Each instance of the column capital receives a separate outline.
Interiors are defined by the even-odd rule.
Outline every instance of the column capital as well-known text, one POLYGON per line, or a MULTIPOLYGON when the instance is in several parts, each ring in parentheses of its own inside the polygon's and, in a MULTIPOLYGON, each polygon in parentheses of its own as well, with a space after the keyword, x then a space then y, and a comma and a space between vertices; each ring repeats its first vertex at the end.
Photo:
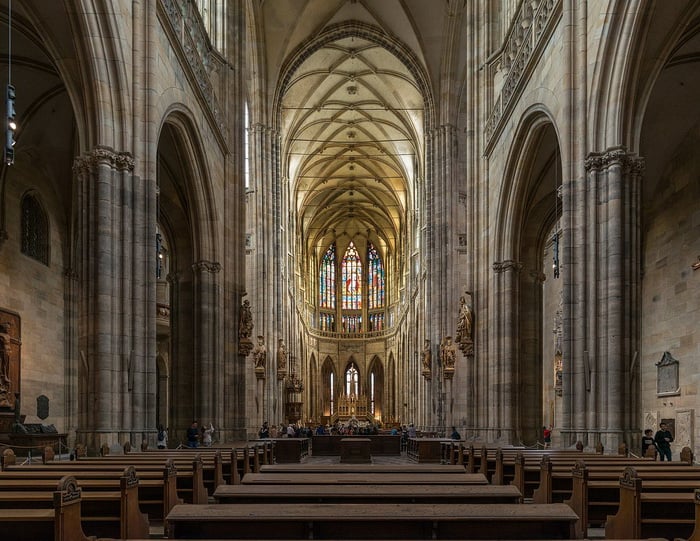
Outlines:
POLYGON ((106 165, 116 170, 133 172, 135 165, 134 157, 128 152, 118 152, 109 147, 97 145, 91 152, 75 158, 73 164, 73 172, 76 174, 86 174, 94 167, 101 165, 106 165))
POLYGON ((513 260, 506 260, 499 262, 495 262, 491 265, 495 273, 501 273, 507 271, 513 271, 518 273, 522 270, 523 264, 520 262, 513 260))
POLYGON ((210 261, 206 260, 202 260, 195 262, 192 266, 193 270, 200 272, 217 273, 221 271, 221 265, 217 262, 210 261))
POLYGON ((599 171, 615 165, 619 166, 625 170, 637 173, 642 173, 645 167, 645 160, 635 154, 630 152, 622 145, 617 147, 612 147, 601 153, 592 152, 588 154, 585 160, 585 165, 586 171, 599 171))

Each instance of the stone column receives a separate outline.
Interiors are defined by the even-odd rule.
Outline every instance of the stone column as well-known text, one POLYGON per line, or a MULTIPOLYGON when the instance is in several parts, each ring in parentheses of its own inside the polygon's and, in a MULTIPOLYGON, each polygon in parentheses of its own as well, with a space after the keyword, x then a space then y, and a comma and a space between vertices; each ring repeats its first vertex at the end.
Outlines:
POLYGON ((134 161, 131 154, 97 146, 92 152, 76 159, 74 166, 78 189, 78 206, 81 210, 78 220, 78 240, 80 268, 79 347, 81 359, 79 373, 81 403, 87 407, 82 409, 77 438, 96 450, 103 442, 111 445, 130 438, 140 442, 142 433, 154 426, 153 389, 149 388, 149 374, 154 371, 148 349, 155 340, 155 327, 148 324, 149 288, 155 284, 155 277, 147 274, 152 265, 145 263, 144 247, 152 245, 152 233, 149 229, 148 209, 155 209, 153 193, 144 181, 134 175, 134 161))
POLYGON ((194 318, 195 322, 194 339, 194 389, 193 405, 196 417, 200 419, 202 424, 214 423, 215 428, 219 426, 223 418, 223 389, 220 376, 223 370, 219 348, 219 308, 220 290, 219 280, 221 265, 217 262, 201 260, 192 265, 194 281, 194 318))
POLYGON ((614 448, 638 428, 634 408, 639 399, 630 371, 633 359, 639 348, 638 322, 640 276, 640 183, 644 161, 622 147, 614 147, 603 153, 591 153, 586 160, 589 184, 589 206, 595 204, 595 212, 589 225, 589 239, 595 239, 595 252, 591 258, 594 275, 590 293, 595 302, 591 303, 589 315, 590 325, 587 344, 587 363, 589 371, 586 382, 591 394, 587 431, 598 434, 597 439, 607 448, 614 448))
POLYGON ((497 359, 489 369, 489 385, 488 402, 492 410, 489 418, 490 438, 497 440, 515 442, 519 426, 519 406, 522 398, 519 391, 520 372, 519 345, 516 341, 519 336, 519 274, 522 269, 522 264, 512 259, 493 263, 493 270, 497 274, 494 293, 498 305, 496 316, 498 322, 496 331, 498 344, 497 359))

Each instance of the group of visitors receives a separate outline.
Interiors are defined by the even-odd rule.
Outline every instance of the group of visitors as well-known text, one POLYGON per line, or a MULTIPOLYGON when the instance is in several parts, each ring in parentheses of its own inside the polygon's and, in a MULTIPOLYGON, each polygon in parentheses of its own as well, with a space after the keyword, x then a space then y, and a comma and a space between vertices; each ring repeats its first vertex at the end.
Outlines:
POLYGON ((213 440, 213 434, 215 430, 211 421, 208 427, 205 425, 200 428, 196 419, 187 430, 187 447, 192 448, 196 448, 200 446, 200 442, 204 447, 211 447, 213 440))
POLYGON ((658 452, 660 461, 672 461, 672 454, 670 444, 674 439, 668 428, 667 424, 662 422, 659 426, 659 430, 652 436, 653 432, 652 429, 646 429, 642 438, 642 456, 646 456, 655 457, 658 452))

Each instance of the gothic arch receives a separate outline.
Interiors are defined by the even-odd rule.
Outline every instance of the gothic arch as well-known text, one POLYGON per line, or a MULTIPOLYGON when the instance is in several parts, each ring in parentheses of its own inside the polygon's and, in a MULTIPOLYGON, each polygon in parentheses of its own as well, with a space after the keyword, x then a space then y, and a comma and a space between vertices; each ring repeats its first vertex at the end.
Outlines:
MULTIPOLYGON (((497 306, 496 317, 498 321, 496 328, 512 328, 510 336, 494 335, 499 354, 497 368, 491 370, 490 377, 503 381, 512 391, 507 395, 496 397, 498 404, 495 422, 500 426, 512 430, 511 441, 531 444, 536 441, 545 416, 544 405, 545 374, 549 373, 543 360, 544 337, 543 320, 545 315, 544 296, 544 254, 549 241, 559 243, 558 221, 561 215, 561 206, 557 194, 561 182, 560 147, 557 130, 551 116, 543 105, 535 105, 524 114, 513 140, 517 142, 512 148, 508 158, 496 221, 497 229, 494 251, 501 257, 493 264, 496 283, 497 306)), ((503 433, 497 437, 509 437, 503 433)))
POLYGON ((366 393, 370 402, 370 412, 373 416, 375 420, 380 421, 384 418, 386 409, 385 404, 387 374, 382 360, 376 355, 371 360, 368 367, 366 389, 366 393))

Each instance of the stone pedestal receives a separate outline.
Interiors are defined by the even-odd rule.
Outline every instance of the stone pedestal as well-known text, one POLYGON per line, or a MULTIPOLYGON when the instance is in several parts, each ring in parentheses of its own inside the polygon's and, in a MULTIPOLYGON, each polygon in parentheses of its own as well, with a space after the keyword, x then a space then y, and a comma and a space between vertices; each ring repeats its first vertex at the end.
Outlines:
POLYGON ((340 463, 371 463, 370 445, 372 441, 368 438, 364 438, 353 437, 349 438, 342 438, 340 444, 340 463))

